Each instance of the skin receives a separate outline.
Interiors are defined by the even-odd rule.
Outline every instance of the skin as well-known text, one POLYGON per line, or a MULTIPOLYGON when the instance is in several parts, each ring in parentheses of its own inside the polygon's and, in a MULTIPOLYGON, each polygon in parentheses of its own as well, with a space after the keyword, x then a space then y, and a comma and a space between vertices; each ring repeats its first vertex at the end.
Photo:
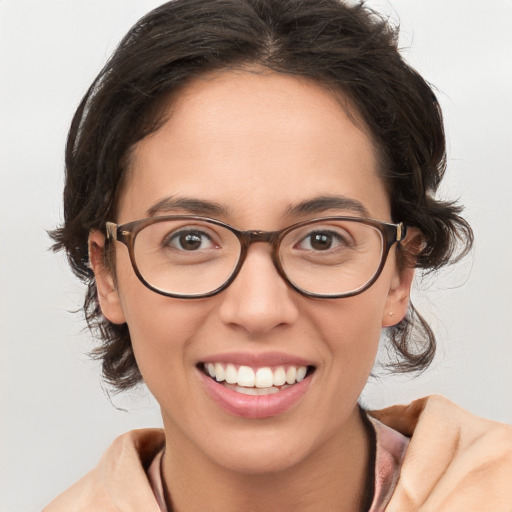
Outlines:
MULTIPOLYGON (((373 365, 382 328, 400 321, 406 313, 413 269, 397 270, 394 248, 378 281, 361 295, 344 299, 311 299, 296 293, 280 278, 270 259, 270 247, 263 243, 253 245, 238 278, 218 296, 185 301, 161 296, 146 288, 135 276, 125 246, 116 244, 116 280, 102 265, 103 235, 95 231, 90 234, 91 261, 94 268, 102 311, 111 322, 128 324, 135 354, 145 382, 160 404, 167 438, 163 474, 175 510, 237 511, 242 510, 360 510, 369 460, 369 439, 357 409, 357 401, 373 365), (263 354, 274 351, 305 359, 316 368, 307 391, 295 405, 280 415, 258 420, 238 417, 223 411, 206 393, 195 365, 220 353, 263 354)), ((321 196, 341 195, 361 203, 371 218, 391 222, 389 199, 376 170, 378 165, 371 140, 362 127, 357 127, 333 95, 310 81, 280 74, 230 71, 193 81, 170 106, 167 123, 134 147, 129 175, 121 195, 116 222, 120 224, 149 216, 147 211, 164 198, 192 198, 216 203, 223 208, 215 217, 240 229, 277 230, 304 219, 330 215, 362 215, 350 210, 335 208, 307 214, 288 214, 293 205, 321 196)), ((155 215, 198 212, 188 210, 155 211, 155 215)))

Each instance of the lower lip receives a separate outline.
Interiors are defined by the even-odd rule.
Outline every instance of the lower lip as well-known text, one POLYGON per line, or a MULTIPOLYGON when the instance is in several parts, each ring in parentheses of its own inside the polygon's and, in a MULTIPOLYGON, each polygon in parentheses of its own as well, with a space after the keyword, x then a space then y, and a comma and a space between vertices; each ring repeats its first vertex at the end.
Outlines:
POLYGON ((236 416, 253 419, 259 419, 272 417, 284 413, 297 403, 304 395, 308 390, 311 380, 311 375, 309 375, 301 381, 276 393, 265 395, 246 395, 227 388, 222 384, 205 375, 201 370, 197 370, 208 394, 213 401, 224 410, 229 413, 236 416))

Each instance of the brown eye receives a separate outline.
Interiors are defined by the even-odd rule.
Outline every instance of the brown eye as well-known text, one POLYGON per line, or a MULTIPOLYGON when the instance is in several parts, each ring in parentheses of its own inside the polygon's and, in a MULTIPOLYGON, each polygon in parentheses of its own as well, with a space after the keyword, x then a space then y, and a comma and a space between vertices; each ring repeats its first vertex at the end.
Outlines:
POLYGON ((315 233, 310 236, 310 245, 312 249, 317 250, 325 250, 331 248, 333 240, 331 235, 327 233, 315 233))
POLYGON ((301 240, 298 245, 298 248, 311 251, 326 251, 330 249, 343 247, 347 245, 347 242, 341 234, 333 231, 315 231, 310 233, 301 240))
POLYGON ((203 249, 211 249, 214 245, 210 237, 204 232, 196 230, 181 230, 178 232, 173 234, 164 241, 164 245, 171 248, 186 251, 195 251, 203 249))

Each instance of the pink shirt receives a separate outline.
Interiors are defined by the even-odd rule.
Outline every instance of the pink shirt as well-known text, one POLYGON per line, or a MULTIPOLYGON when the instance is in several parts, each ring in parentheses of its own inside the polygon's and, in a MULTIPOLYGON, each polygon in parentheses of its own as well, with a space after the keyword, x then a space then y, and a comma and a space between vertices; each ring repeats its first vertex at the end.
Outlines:
MULTIPOLYGON (((375 462, 374 496, 369 512, 383 512, 391 497, 398 480, 401 467, 409 441, 407 437, 371 417, 367 416, 375 431, 376 439, 375 462)), ((162 449, 153 460, 148 470, 148 478, 161 512, 169 512, 165 503, 163 485, 161 477, 161 462, 163 454, 162 449)))

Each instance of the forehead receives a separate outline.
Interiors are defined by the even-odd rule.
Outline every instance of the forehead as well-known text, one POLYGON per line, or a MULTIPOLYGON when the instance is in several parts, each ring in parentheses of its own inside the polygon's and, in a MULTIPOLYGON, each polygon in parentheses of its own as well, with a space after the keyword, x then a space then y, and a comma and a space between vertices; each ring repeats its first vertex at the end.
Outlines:
POLYGON ((269 72, 260 73, 239 71, 218 73, 192 82, 168 106, 166 120, 160 128, 137 144, 133 150, 128 178, 120 199, 120 222, 145 216, 153 204, 168 196, 187 197, 219 203, 235 215, 248 217, 263 209, 269 213, 281 214, 292 205, 314 196, 341 195, 361 201, 372 215, 379 218, 389 217, 389 206, 383 183, 377 175, 376 153, 368 135, 347 111, 349 106, 331 92, 307 79, 269 72))

